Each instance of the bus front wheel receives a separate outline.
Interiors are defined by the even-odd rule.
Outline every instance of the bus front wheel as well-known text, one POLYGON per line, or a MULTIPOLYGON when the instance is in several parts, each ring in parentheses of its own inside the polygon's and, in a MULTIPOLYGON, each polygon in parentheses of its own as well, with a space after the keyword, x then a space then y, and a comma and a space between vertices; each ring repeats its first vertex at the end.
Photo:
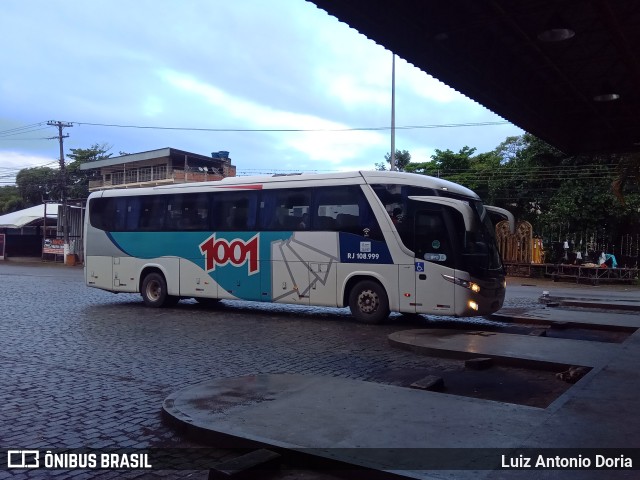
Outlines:
POLYGON ((174 305, 179 301, 179 297, 176 297, 168 295, 167 283, 163 275, 153 271, 145 276, 142 284, 141 295, 146 306, 157 308, 161 307, 174 305))
POLYGON ((352 314, 359 322, 371 324, 376 324, 384 322, 389 317, 389 301, 385 290, 379 283, 369 280, 365 280, 357 283, 352 289, 349 296, 349 306, 352 314))

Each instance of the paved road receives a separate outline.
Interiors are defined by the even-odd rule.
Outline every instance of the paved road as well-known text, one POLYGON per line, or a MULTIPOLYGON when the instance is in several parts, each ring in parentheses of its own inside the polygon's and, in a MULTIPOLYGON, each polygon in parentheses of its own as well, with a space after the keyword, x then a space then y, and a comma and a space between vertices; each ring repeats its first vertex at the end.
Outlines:
MULTIPOLYGON (((57 266, 1 264, 0 281, 2 285, 0 333, 0 402, 3 414, 0 418, 0 446, 4 448, 47 448, 180 447, 192 445, 161 423, 160 411, 163 399, 174 391, 210 378, 263 373, 297 373, 394 382, 398 373, 419 372, 427 368, 455 368, 455 362, 429 359, 392 349, 385 336, 395 329, 407 327, 406 323, 380 327, 356 324, 344 310, 261 308, 239 302, 231 302, 216 310, 203 309, 194 303, 182 302, 175 308, 157 310, 145 308, 137 295, 117 295, 85 287, 81 269, 57 266)), ((186 477, 190 472, 166 471, 166 478, 186 477)), ((21 472, 17 478, 38 476, 38 472, 21 472)), ((113 472, 92 472, 87 479, 103 473, 107 477, 113 472)), ((129 472, 126 477, 145 476, 138 472, 129 472)))
MULTIPOLYGON (((417 327, 421 324, 397 316, 392 324, 380 326, 356 324, 344 309, 295 308, 227 301, 221 308, 207 310, 190 301, 183 301, 173 309, 146 309, 138 295, 117 295, 85 287, 81 268, 35 264, 0 263, 0 363, 0 447, 41 449, 62 448, 120 448, 187 447, 195 445, 162 424, 160 413, 162 401, 172 392, 211 378, 266 373, 293 373, 329 376, 398 384, 430 374, 459 368, 459 361, 429 358, 391 348, 386 336, 394 331, 417 327)), ((148 472, 78 471, 55 471, 63 478, 139 478, 148 476, 148 472)), ((507 302, 509 306, 532 305, 541 291, 538 285, 531 287, 514 287, 507 302)), ((153 471, 155 477, 206 479, 206 472, 153 471)), ((44 471, 12 471, 12 478, 34 478, 44 476, 44 471)), ((221 459, 230 453, 221 450, 216 453, 221 459)), ((9 473, 0 470, 0 477, 9 473)))

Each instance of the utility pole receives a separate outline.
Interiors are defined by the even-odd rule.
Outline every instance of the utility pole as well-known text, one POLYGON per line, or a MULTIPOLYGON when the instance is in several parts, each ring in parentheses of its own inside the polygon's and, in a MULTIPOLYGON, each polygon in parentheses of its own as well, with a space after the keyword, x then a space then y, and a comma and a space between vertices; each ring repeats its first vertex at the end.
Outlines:
POLYGON ((395 152, 395 53, 392 52, 392 84, 391 113, 391 143, 390 166, 390 171, 396 171, 395 152))
POLYGON ((63 128, 72 127, 72 124, 58 121, 48 121, 46 125, 58 127, 58 136, 49 138, 51 139, 59 139, 60 157, 60 177, 62 197, 62 205, 61 228, 63 232, 64 254, 64 258, 63 262, 66 263, 67 259, 66 258, 69 252, 69 238, 68 229, 67 206, 67 182, 64 155, 63 139, 68 137, 70 135, 62 135, 63 128))

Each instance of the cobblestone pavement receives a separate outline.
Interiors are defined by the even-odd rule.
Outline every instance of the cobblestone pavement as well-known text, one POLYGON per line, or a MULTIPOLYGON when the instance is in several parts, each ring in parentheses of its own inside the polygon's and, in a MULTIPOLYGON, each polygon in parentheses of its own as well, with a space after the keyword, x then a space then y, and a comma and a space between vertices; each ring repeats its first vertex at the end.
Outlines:
MULTIPOLYGON (((161 420, 161 403, 173 391, 215 377, 271 373, 293 373, 330 376, 397 384, 407 377, 459 368, 458 361, 425 357, 394 349, 388 344, 387 335, 396 330, 414 328, 432 320, 411 320, 398 316, 389 325, 375 326, 358 324, 342 309, 319 309, 227 302, 215 309, 204 309, 192 301, 183 301, 171 309, 146 309, 138 295, 117 295, 84 286, 81 268, 34 264, 0 264, 1 295, 0 300, 0 406, 0 445, 1 449, 120 448, 165 448, 198 446, 164 425, 161 420)), ((55 476, 59 478, 146 478, 150 477, 206 479, 208 473, 181 470, 129 471, 0 470, 0 478, 35 478, 55 476)), ((528 306, 536 302, 530 298, 512 298, 509 306, 528 306)), ((216 450, 217 459, 229 458, 230 451, 216 450)), ((292 478, 289 472, 281 478, 292 478)))

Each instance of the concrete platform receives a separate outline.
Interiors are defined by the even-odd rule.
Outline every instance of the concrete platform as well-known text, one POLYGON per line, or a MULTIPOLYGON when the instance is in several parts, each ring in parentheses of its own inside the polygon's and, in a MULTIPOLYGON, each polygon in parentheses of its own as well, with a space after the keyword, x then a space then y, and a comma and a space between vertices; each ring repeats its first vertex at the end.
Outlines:
MULTIPOLYGON (((377 469, 412 478, 469 480, 476 479, 532 478, 531 472, 489 469, 485 458, 482 469, 449 471, 428 468, 432 456, 456 453, 472 463, 475 456, 491 456, 497 468, 502 454, 520 448, 598 448, 640 449, 640 415, 636 414, 640 388, 640 332, 633 333, 621 344, 604 343, 488 332, 467 332, 427 329, 396 332, 389 337, 393 343, 432 355, 487 356, 512 361, 589 366, 592 370, 545 409, 367 382, 325 377, 290 375, 264 375, 211 379, 170 395, 163 404, 164 417, 181 430, 221 447, 279 448, 295 452, 304 452, 361 467, 377 469)), ((546 470, 536 472, 536 478, 555 479, 637 479, 637 470, 546 470)), ((600 313, 599 322, 628 326, 638 321, 628 314, 600 313)))
POLYGON ((617 310, 639 312, 640 310, 640 301, 623 300, 611 301, 606 301, 595 299, 586 299, 578 298, 574 299, 570 298, 564 298, 559 301, 561 306, 585 308, 589 308, 609 310, 617 310))
POLYGON ((577 326, 594 327, 602 329, 621 327, 626 328, 640 328, 640 316, 636 311, 628 312, 616 312, 616 314, 611 314, 611 312, 601 312, 578 310, 550 307, 523 312, 517 309, 503 309, 494 314, 489 318, 497 320, 517 323, 538 324, 549 325, 558 322, 564 322, 573 324, 577 326))
POLYGON ((619 352, 622 347, 617 344, 513 334, 479 331, 459 331, 443 329, 416 329, 396 332, 388 336, 390 343, 397 347, 433 356, 467 359, 480 356, 493 358, 504 364, 528 367, 534 366, 551 368, 555 366, 596 366, 602 364, 609 358, 619 352))
MULTIPOLYGON (((367 382, 327 377, 312 377, 296 375, 260 375, 211 380, 177 392, 164 400, 163 411, 174 424, 201 438, 225 447, 275 447, 307 452, 359 466, 390 471, 416 467, 416 452, 408 449, 493 447, 507 449, 525 442, 531 427, 542 423, 548 417, 544 410, 525 406, 495 402, 367 382)), ((432 478, 424 473, 417 478, 432 478)))
POLYGON ((548 297, 548 301, 557 302, 562 306, 571 307, 576 307, 584 309, 600 309, 608 311, 623 311, 636 312, 640 311, 640 299, 630 298, 626 295, 622 295, 618 292, 606 297, 577 294, 565 294, 557 295, 552 294, 548 297))

